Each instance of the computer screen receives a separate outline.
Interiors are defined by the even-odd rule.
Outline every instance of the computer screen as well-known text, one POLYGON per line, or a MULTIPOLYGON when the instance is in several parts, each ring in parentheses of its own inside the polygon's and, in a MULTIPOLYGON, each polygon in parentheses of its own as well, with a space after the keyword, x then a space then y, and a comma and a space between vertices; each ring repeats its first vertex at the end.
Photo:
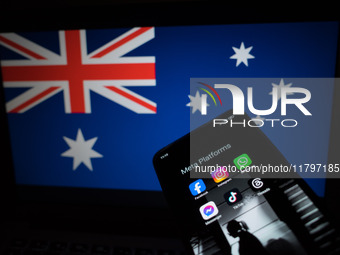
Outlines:
MULTIPOLYGON (((157 151, 190 131, 190 114, 194 114, 190 102, 190 78, 275 78, 272 82, 278 86, 290 84, 289 78, 326 78, 335 76, 338 30, 338 22, 299 22, 292 23, 235 24, 221 25, 135 27, 126 28, 50 31, 8 32, 0 34, 1 68, 16 181, 18 185, 126 190, 161 191, 161 189, 152 165, 152 158, 157 151)), ((315 92, 323 94, 327 101, 325 119, 322 132, 319 160, 327 163, 333 94, 331 86, 315 92)), ((273 142, 289 160, 293 160, 294 148, 285 145, 284 139, 275 134, 273 142)), ((324 180, 314 179, 307 181, 319 196, 324 195, 324 180)), ((313 155, 305 155, 307 160, 313 161, 313 155)), ((300 132, 307 135, 310 130, 306 129, 300 132)))

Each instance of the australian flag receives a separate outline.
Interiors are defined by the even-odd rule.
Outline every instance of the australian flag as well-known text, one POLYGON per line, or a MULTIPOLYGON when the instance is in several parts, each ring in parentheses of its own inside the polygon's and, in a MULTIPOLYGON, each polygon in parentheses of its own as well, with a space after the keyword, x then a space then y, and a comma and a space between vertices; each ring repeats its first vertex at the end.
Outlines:
MULTIPOLYGON (((190 91, 190 78, 258 77, 334 77, 337 46, 338 22, 315 22, 311 23, 297 23, 164 27, 141 27, 118 29, 99 29, 9 33, 0 33, 0 51, 2 76, 5 93, 17 184, 148 190, 161 190, 152 166, 152 157, 156 151, 189 132, 189 123, 192 112, 192 107, 188 107, 190 91)), ((279 131, 275 134, 268 131, 270 137, 277 137, 273 143, 287 156, 291 149, 280 136, 279 131)), ((325 141, 324 148, 328 147, 329 123, 318 132, 324 133, 325 141)), ((302 148, 303 144, 298 142, 293 148, 302 148)), ((332 93, 326 94, 331 102, 332 93)), ((279 86, 280 80, 272 80, 279 86)), ((317 192, 322 195, 322 186, 317 192)))

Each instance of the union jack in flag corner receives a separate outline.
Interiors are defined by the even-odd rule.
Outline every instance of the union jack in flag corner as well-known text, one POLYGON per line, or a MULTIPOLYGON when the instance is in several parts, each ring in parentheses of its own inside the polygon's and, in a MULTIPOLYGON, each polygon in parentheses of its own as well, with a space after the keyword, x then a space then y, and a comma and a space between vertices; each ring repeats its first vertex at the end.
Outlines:
POLYGON ((156 103, 126 88, 130 86, 155 86, 155 56, 123 56, 151 40, 155 37, 154 27, 137 27, 131 29, 92 51, 88 53, 86 30, 71 30, 58 32, 59 48, 59 54, 43 46, 16 33, 0 33, 0 45, 1 45, 25 58, 26 59, 5 60, 1 61, 4 88, 30 88, 7 102, 6 107, 8 113, 23 113, 62 91, 64 102, 65 113, 91 113, 91 106, 90 91, 94 92, 137 113, 156 113, 157 107, 156 103))

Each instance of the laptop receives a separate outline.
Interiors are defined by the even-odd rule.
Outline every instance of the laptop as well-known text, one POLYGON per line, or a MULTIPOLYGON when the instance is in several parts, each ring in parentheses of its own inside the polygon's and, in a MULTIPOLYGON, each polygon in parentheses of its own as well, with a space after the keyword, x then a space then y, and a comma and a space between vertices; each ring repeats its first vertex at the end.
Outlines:
MULTIPOLYGON (((184 250, 180 237, 180 228, 164 198, 152 164, 152 158, 157 151, 190 131, 189 117, 193 110, 190 100, 190 78, 205 77, 215 78, 230 77, 250 78, 255 77, 277 77, 273 82, 279 86, 281 82, 289 85, 289 77, 336 78, 339 26, 338 20, 330 19, 309 22, 269 23, 249 22, 245 24, 235 24, 230 18, 220 22, 191 20, 192 11, 188 17, 170 22, 165 17, 157 21, 150 18, 110 20, 99 19, 98 23, 88 19, 73 23, 61 22, 59 26, 51 20, 37 28, 32 20, 22 24, 3 26, 0 36, 0 47, 2 82, 1 95, 4 157, 2 195, 7 215, 2 219, 3 231, 2 251, 10 254, 53 252, 109 254, 182 254, 184 250), (236 53, 243 50, 248 52, 247 58, 242 58, 236 53)), ((321 139, 325 138, 318 163, 336 162, 336 128, 338 124, 335 108, 337 100, 328 107, 321 139)), ((328 205, 337 184, 328 186, 325 179, 312 179, 307 182, 317 195, 328 205)), ((325 97, 331 103, 338 88, 328 86, 325 97)), ((148 7, 158 11, 166 5, 133 6, 135 11, 140 8, 149 12, 148 7)), ((129 7, 122 5, 118 9, 126 11, 129 7)), ((275 142, 279 149, 283 142, 279 140, 275 142)), ((289 148, 282 146, 283 154, 289 148)), ((191 8, 185 4, 185 11, 191 8)))

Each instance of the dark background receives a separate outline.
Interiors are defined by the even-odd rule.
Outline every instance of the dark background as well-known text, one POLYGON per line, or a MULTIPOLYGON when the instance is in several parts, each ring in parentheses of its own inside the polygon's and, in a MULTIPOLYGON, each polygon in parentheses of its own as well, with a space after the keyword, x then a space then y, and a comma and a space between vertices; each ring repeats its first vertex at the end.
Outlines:
POLYGON ((284 22, 299 21, 320 20, 324 19, 331 20, 336 20, 339 18, 338 9, 335 2, 331 4, 310 1, 299 5, 288 5, 276 2, 272 3, 261 4, 252 2, 234 1, 223 1, 165 0, 75 0, 50 1, 34 0, 29 1, 19 0, 2 0, 0 3, 0 18, 2 30, 11 30, 18 27, 20 30, 43 29, 56 29, 65 28, 72 29, 123 26, 123 27, 156 25, 161 26, 166 25, 236 23, 267 22, 284 22))
MULTIPOLYGON (((242 1, 236 2, 225 1, 224 3, 212 1, 200 1, 184 0, 180 1, 162 0, 155 1, 139 0, 92 0, 60 1, 0 0, 0 32, 67 29, 127 27, 136 26, 161 26, 236 23, 286 22, 327 20, 331 21, 340 20, 339 9, 335 1, 331 4, 316 1, 293 5, 286 5, 277 2, 260 5, 256 2, 251 3, 242 1)), ((0 179, 0 207, 3 214, 0 223, 6 222, 17 214, 14 204, 15 194, 13 173, 11 171, 12 167, 9 159, 11 156, 4 104, 3 90, 1 88, 0 93, 1 152, 0 179)), ((340 225, 336 215, 340 208, 337 187, 340 187, 340 180, 336 179, 328 182, 328 187, 326 191, 327 199, 323 203, 330 211, 336 224, 340 225)), ((165 207, 158 212, 169 218, 170 223, 173 220, 165 207)), ((54 204, 44 206, 58 214, 58 208, 54 208, 54 204)), ((338 152, 331 155, 333 161, 338 159, 338 152)), ((337 133, 333 133, 338 141, 337 133)), ((103 206, 107 210, 107 205, 103 206)))

